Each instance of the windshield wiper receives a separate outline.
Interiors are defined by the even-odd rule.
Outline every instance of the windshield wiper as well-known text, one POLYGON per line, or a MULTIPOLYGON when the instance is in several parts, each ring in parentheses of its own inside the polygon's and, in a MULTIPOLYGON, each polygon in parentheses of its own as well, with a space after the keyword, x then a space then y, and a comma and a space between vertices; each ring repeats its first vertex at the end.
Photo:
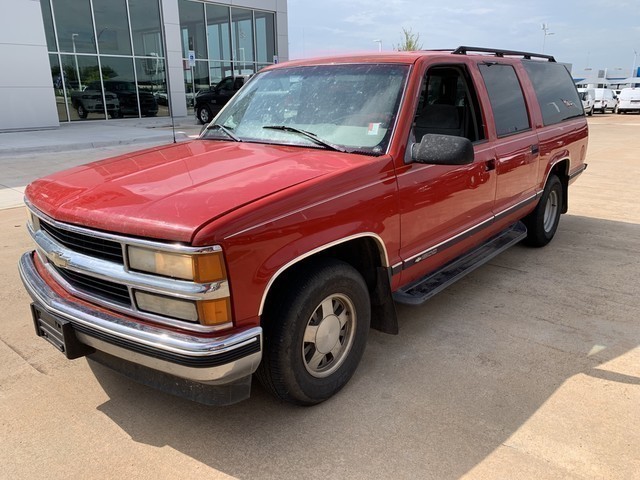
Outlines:
POLYGON ((334 144, 323 139, 319 137, 314 133, 308 131, 285 125, 267 125, 262 127, 265 129, 269 129, 285 131, 300 134, 308 138, 318 144, 326 147, 333 150, 344 153, 348 153, 348 151, 342 147, 334 144))
POLYGON ((215 123, 215 124, 208 125, 206 128, 207 131, 210 130, 216 129, 221 131, 234 141, 237 142, 242 142, 242 140, 234 134, 231 130, 224 126, 220 124, 215 123))

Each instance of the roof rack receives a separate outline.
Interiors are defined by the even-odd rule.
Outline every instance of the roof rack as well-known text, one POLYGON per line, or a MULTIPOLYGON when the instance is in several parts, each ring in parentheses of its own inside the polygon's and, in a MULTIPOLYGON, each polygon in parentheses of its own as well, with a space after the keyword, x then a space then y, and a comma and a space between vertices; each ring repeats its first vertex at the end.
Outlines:
POLYGON ((498 57, 511 56, 520 56, 526 59, 531 59, 532 57, 545 59, 551 62, 556 62, 555 58, 550 55, 539 54, 527 52, 507 50, 489 48, 465 46, 460 46, 451 53, 464 55, 470 52, 488 53, 493 54, 498 57))

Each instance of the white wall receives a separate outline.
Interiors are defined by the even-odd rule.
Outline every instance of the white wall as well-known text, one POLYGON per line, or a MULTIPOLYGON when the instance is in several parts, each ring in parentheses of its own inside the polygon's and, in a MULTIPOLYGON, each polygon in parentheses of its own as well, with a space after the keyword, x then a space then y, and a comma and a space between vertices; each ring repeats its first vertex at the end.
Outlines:
POLYGON ((56 104, 48 58, 42 15, 39 0, 0 0, 0 74, 0 131, 40 128, 50 128, 59 126, 56 104))

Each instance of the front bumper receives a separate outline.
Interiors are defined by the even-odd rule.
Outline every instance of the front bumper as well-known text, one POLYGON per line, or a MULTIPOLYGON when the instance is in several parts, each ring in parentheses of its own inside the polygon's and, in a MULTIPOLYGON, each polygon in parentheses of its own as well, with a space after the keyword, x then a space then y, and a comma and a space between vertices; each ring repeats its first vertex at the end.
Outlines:
POLYGON ((47 312, 70 322, 79 341, 97 350, 135 365, 140 365, 159 372, 197 383, 212 385, 227 385, 248 377, 256 370, 261 359, 262 330, 259 326, 239 333, 224 336, 210 337, 199 336, 137 322, 98 307, 94 308, 83 302, 75 302, 59 294, 47 284, 38 271, 31 252, 23 255, 19 263, 19 271, 24 285, 36 304, 47 312))

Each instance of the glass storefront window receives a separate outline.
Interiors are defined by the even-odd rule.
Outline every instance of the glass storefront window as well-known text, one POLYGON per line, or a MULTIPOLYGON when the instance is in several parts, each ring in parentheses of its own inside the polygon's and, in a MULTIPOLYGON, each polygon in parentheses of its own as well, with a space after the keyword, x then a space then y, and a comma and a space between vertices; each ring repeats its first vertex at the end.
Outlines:
POLYGON ((164 57, 164 49, 162 44, 160 14, 158 0, 129 0, 129 10, 135 55, 142 56, 149 56, 164 57))
POLYGON ((40 3, 43 17, 44 27, 48 51, 57 51, 57 46, 55 37, 55 33, 53 25, 53 17, 52 19, 50 0, 41 0, 40 3))
POLYGON ((253 29, 253 14, 251 10, 231 8, 232 26, 232 34, 234 49, 234 59, 236 63, 235 71, 240 74, 248 73, 252 73, 253 67, 252 63, 255 57, 254 52, 253 29))
POLYGON ((100 56, 103 85, 106 92, 113 94, 117 97, 118 104, 115 116, 119 117, 130 116, 139 117, 139 112, 133 63, 133 58, 100 56))
MULTIPOLYGON (((111 117, 169 115, 167 79, 161 20, 161 0, 40 0, 54 91, 60 121, 72 121, 84 119, 103 119, 111 117)), ((187 59, 189 50, 195 50, 196 65, 184 71, 187 106, 192 106, 197 92, 216 84, 226 77, 250 74, 273 62, 275 51, 275 13, 232 7, 204 1, 178 0, 183 57, 187 59)))
POLYGON ((167 85, 165 73, 165 64, 164 59, 158 58, 139 58, 135 60, 138 83, 138 89, 143 115, 152 115, 154 101, 158 116, 169 116, 167 85))
POLYGON ((229 11, 228 7, 210 4, 206 4, 207 26, 208 50, 208 56, 210 60, 231 60, 231 49, 229 11))
POLYGON ((262 63, 272 63, 275 53, 275 22, 274 13, 255 11, 255 18, 256 40, 257 53, 256 51, 256 61, 262 63))
POLYGON ((68 119, 65 106, 64 89, 62 78, 62 71, 60 67, 59 59, 57 54, 49 54, 49 60, 51 69, 51 73, 54 92, 59 121, 67 121, 68 119))
POLYGON ((211 85, 215 85, 221 81, 223 77, 231 76, 233 73, 231 63, 220 62, 211 61, 209 64, 209 74, 211 85))
POLYGON ((126 0, 93 0, 96 31, 99 53, 106 54, 131 55, 131 44, 127 14, 126 0))
POLYGON ((180 23, 182 35, 183 53, 183 58, 188 58, 188 50, 194 50, 196 59, 207 59, 207 51, 204 15, 204 4, 187 0, 179 0, 179 9, 180 23))
POLYGON ((96 49, 91 11, 89 0, 52 0, 55 22, 58 38, 58 44, 61 52, 96 53, 96 49))
MULTIPOLYGON (((63 76, 67 94, 67 103, 71 120, 90 118, 95 119, 106 119, 102 91, 99 85, 100 79, 100 74, 97 57, 92 55, 66 55, 61 55, 63 76)), ((116 96, 109 96, 107 101, 110 106, 110 111, 114 112, 117 108, 116 96)))
POLYGON ((187 107, 193 107, 195 95, 200 90, 208 89, 210 85, 208 71, 208 61, 196 61, 196 66, 188 70, 185 70, 185 83, 186 101, 187 107))

